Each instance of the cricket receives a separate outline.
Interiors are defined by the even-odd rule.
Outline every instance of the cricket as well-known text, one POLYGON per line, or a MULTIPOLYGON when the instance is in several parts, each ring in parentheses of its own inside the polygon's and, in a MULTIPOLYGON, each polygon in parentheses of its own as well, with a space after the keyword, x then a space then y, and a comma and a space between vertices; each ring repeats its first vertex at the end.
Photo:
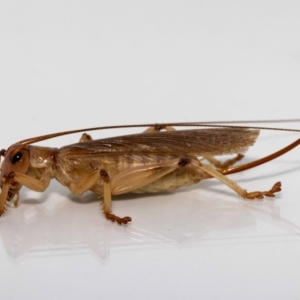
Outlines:
POLYGON ((229 179, 227 175, 252 168, 277 158, 300 144, 300 139, 280 150, 260 159, 240 165, 233 165, 242 159, 244 154, 255 142, 261 129, 267 129, 300 132, 296 129, 287 129, 260 127, 237 126, 220 124, 212 124, 208 123, 180 123, 158 124, 124 125, 97 127, 60 132, 36 137, 23 140, 12 145, 7 150, 1 149, 0 198, 0 216, 6 211, 9 201, 17 206, 20 198, 19 193, 22 186, 41 193, 46 190, 51 180, 55 179, 70 190, 73 194, 80 195, 90 190, 103 199, 103 212, 106 218, 120 224, 126 224, 132 220, 130 216, 117 216, 112 211, 112 196, 127 193, 151 193, 174 190, 181 187, 196 184, 205 179, 215 178, 226 185, 244 199, 261 199, 265 197, 274 197, 276 193, 281 192, 281 182, 276 182, 269 190, 248 192, 233 181, 229 179), (85 132, 97 130, 141 127, 148 128, 140 133, 93 140, 91 136, 85 132), (42 141, 75 133, 82 133, 82 138, 76 143, 59 148, 43 147, 32 144, 42 141), (234 157, 224 162, 220 162, 215 156, 234 155, 234 157), (174 127, 182 128, 176 131, 174 127))

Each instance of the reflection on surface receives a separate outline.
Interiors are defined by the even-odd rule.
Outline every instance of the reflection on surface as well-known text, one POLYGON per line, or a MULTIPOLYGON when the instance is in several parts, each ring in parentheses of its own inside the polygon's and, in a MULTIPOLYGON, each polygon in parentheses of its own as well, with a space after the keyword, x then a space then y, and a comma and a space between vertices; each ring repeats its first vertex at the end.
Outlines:
POLYGON ((85 195, 82 201, 72 196, 65 197, 60 194, 49 193, 46 199, 38 198, 38 194, 34 193, 21 202, 18 208, 12 208, 0 219, 0 232, 3 243, 9 258, 15 262, 31 256, 58 255, 74 255, 91 254, 101 261, 105 261, 111 253, 119 251, 130 251, 134 249, 165 247, 190 247, 199 242, 203 245, 216 242, 223 243, 232 241, 236 242, 256 242, 265 231, 265 236, 274 237, 298 236, 299 228, 281 219, 279 209, 274 201, 243 201, 229 195, 213 193, 208 196, 198 190, 186 190, 171 194, 163 195, 137 196, 131 195, 120 197, 113 203, 113 209, 116 214, 132 216, 133 222, 126 226, 120 226, 106 220, 102 214, 98 199, 92 194, 85 195))

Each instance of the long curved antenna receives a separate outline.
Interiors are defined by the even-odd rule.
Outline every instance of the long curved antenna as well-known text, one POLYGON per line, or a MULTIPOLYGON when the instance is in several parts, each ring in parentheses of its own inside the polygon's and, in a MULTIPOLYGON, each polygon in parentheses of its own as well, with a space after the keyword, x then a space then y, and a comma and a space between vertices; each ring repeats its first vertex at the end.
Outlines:
POLYGON ((234 167, 230 168, 220 171, 223 175, 226 175, 231 174, 250 169, 270 161, 288 152, 299 145, 300 143, 300 139, 297 139, 297 140, 284 148, 265 157, 252 162, 241 165, 234 167))
POLYGON ((129 128, 146 127, 150 127, 159 125, 163 126, 192 127, 205 127, 228 128, 251 129, 271 130, 282 131, 296 132, 300 132, 300 129, 292 129, 276 128, 270 127, 242 126, 238 126, 222 125, 198 122, 189 122, 187 123, 173 123, 145 124, 123 125, 104 126, 100 127, 94 127, 74 130, 66 131, 59 132, 40 136, 26 139, 22 140, 17 143, 18 144, 26 145, 45 140, 61 136, 77 133, 91 131, 101 130, 108 129, 129 128))
POLYGON ((248 123, 246 124, 254 123, 258 123, 256 124, 263 123, 299 123, 300 121, 300 119, 273 119, 271 120, 246 120, 228 121, 212 121, 204 122, 202 123, 209 124, 243 124, 248 123))

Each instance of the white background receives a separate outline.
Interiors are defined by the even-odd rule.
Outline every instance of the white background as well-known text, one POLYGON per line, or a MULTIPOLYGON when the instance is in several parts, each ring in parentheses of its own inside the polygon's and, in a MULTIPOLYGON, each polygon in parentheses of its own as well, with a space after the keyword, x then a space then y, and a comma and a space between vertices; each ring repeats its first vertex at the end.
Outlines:
MULTIPOLYGON (((261 119, 282 119, 299 117, 300 99, 300 1, 47 1, 11 1, 0 1, 0 53, 1 149, 21 139, 58 131, 102 125, 164 122, 261 119)), ((278 180, 282 180, 283 190, 275 199, 260 201, 245 201, 214 179, 189 188, 183 188, 174 193, 138 196, 130 195, 119 197, 113 204, 114 213, 121 215, 129 215, 134 219, 130 225, 119 226, 108 221, 102 216, 100 203, 91 193, 77 198, 55 181, 43 195, 22 189, 20 205, 0 218, 0 294, 2 299, 278 299, 300 299, 300 210, 299 179, 300 175, 299 148, 282 157, 259 168, 229 176, 247 190, 268 189, 278 180)), ((263 132, 256 145, 249 152, 246 161, 257 159, 288 144, 298 138, 298 134, 272 132, 263 132)), ((55 147, 76 142, 80 135, 73 135, 43 143, 55 147)), ((114 135, 116 131, 93 133, 94 137, 114 135)), ((271 125, 299 128, 299 123, 271 125)))

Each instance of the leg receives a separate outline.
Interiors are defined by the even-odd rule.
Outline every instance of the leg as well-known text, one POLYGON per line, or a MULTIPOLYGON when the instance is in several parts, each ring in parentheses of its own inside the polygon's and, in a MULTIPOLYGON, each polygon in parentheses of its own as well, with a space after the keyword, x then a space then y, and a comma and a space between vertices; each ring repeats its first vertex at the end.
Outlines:
POLYGON ((182 166, 183 159, 175 159, 166 161, 159 163, 137 167, 127 169, 114 176, 111 180, 111 189, 113 195, 117 195, 127 193, 138 189, 151 183, 176 170, 177 168, 182 166))
POLYGON ((219 161, 212 156, 206 156, 202 157, 209 162, 217 168, 223 170, 227 169, 230 166, 236 163, 236 162, 241 160, 244 156, 245 155, 239 154, 237 156, 232 159, 229 159, 224 162, 223 163, 219 161))
POLYGON ((10 173, 6 178, 4 184, 3 184, 0 196, 0 215, 2 215, 6 209, 5 210, 5 206, 8 196, 10 184, 12 180, 12 177, 10 173))
POLYGON ((257 191, 248 193, 247 191, 243 189, 237 184, 216 170, 206 165, 202 165, 197 159, 181 158, 157 164, 134 168, 123 171, 112 178, 111 183, 111 188, 112 194, 123 194, 137 189, 157 180, 180 167, 186 167, 191 168, 191 170, 197 180, 205 179, 203 176, 203 171, 213 177, 219 180, 235 191, 238 194, 242 197, 248 199, 261 199, 265 196, 270 197, 274 197, 276 192, 281 191, 281 185, 279 181, 268 191, 257 191))
POLYGON ((170 126, 166 126, 157 124, 157 125, 150 127, 143 132, 151 132, 160 131, 164 129, 164 130, 169 131, 175 131, 175 129, 174 128, 170 126))
POLYGON ((134 167, 121 172, 110 179, 110 178, 106 170, 95 171, 84 177, 78 182, 72 182, 68 184, 69 189, 75 194, 81 194, 88 190, 93 190, 93 186, 95 186, 99 180, 103 180, 103 188, 104 206, 103 208, 105 216, 112 221, 116 221, 120 224, 125 224, 131 220, 130 216, 121 218, 111 213, 111 196, 126 193, 137 189, 159 179, 165 175, 173 171, 190 163, 190 159, 179 158, 159 163, 138 167, 134 167))
MULTIPOLYGON (((10 185, 13 183, 18 183, 21 185, 25 186, 30 189, 35 191, 42 192, 49 186, 50 181, 52 178, 51 172, 47 172, 47 169, 43 174, 40 179, 37 179, 22 173, 15 172, 11 172, 6 178, 4 183, 2 189, 0 196, 0 216, 4 211, 6 201, 11 199, 15 196, 13 194, 11 198, 10 197, 9 193, 10 185)), ((19 199, 19 194, 20 193, 16 192, 17 198, 14 204, 16 206, 17 206, 19 199)))
POLYGON ((125 217, 121 218, 111 213, 111 194, 112 194, 111 190, 111 186, 110 179, 108 173, 104 170, 103 169, 100 171, 100 175, 103 180, 103 186, 104 194, 103 192, 104 200, 104 204, 103 208, 106 218, 114 222, 117 221, 119 225, 120 224, 126 224, 131 221, 131 217, 125 217))
POLYGON ((111 213, 111 185, 108 173, 103 169, 99 171, 98 170, 91 173, 83 178, 78 182, 72 182, 68 184, 68 188, 75 194, 79 194, 79 195, 92 188, 99 180, 103 180, 103 209, 105 215, 107 219, 112 220, 113 222, 117 221, 120 224, 126 224, 131 221, 131 217, 125 216, 127 217, 119 217, 111 213))
MULTIPOLYGON (((149 132, 160 131, 164 129, 164 130, 169 131, 174 131, 176 130, 172 127, 170 126, 154 125, 156 126, 150 127, 143 132, 149 132)), ((80 142, 88 142, 93 140, 91 136, 92 135, 86 134, 88 133, 83 133, 79 141, 80 142)))
MULTIPOLYGON (((257 199, 262 199, 265 197, 263 196, 271 197, 275 197, 274 193, 281 191, 281 183, 279 182, 275 183, 272 188, 268 191, 257 191, 248 193, 247 191, 243 189, 237 184, 236 183, 225 176, 218 171, 206 165, 203 165, 199 163, 198 165, 196 164, 192 164, 192 168, 196 174, 198 170, 200 170, 204 171, 213 177, 219 180, 235 191, 237 194, 246 199, 250 199, 251 200, 256 198, 257 199)), ((202 177, 203 176, 200 171, 199 173, 202 177)))
MULTIPOLYGON (((160 131, 164 129, 167 131, 174 131, 175 129, 173 127, 169 126, 156 125, 151 127, 150 127, 143 132, 147 132, 160 131)), ((93 139, 89 134, 85 133, 83 133, 79 141, 79 143, 88 142, 92 141, 93 139)))
POLYGON ((83 133, 79 141, 80 142, 87 142, 92 141, 92 138, 89 134, 83 133))
POLYGON ((40 179, 37 179, 32 177, 25 174, 16 172, 14 176, 14 181, 19 183, 24 186, 25 186, 30 189, 38 192, 42 192, 46 190, 49 185, 50 181, 52 178, 52 176, 50 172, 45 172, 40 179))

